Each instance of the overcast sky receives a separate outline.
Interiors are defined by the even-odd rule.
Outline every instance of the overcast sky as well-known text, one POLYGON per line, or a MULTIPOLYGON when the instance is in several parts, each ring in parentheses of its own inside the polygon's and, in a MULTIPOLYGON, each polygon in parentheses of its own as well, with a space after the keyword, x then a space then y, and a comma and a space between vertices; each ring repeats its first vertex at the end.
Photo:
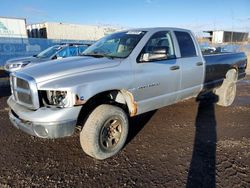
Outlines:
POLYGON ((59 1, 53 0, 1 0, 0 6, 1 8, 0 16, 11 17, 18 17, 27 18, 27 23, 54 22, 60 22, 82 24, 100 25, 105 24, 115 25, 125 27, 144 27, 165 26, 184 27, 196 31, 220 29, 227 30, 250 31, 250 0, 173 0, 169 1, 165 0, 85 0, 63 0, 59 1))

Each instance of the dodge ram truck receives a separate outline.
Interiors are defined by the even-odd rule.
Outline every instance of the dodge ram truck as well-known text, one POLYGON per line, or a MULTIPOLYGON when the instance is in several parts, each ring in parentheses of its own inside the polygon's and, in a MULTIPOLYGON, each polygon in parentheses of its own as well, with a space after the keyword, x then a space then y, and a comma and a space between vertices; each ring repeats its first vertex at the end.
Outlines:
POLYGON ((217 105, 228 106, 232 104, 236 95, 236 84, 237 80, 244 78, 247 64, 247 59, 245 53, 227 53, 203 55, 197 42, 191 31, 183 29, 167 28, 149 28, 126 30, 109 35, 101 39, 91 46, 79 57, 72 57, 65 59, 51 61, 25 68, 11 74, 10 79, 12 93, 7 102, 10 108, 9 116, 10 120, 15 127, 31 135, 43 138, 58 138, 72 135, 76 129, 80 129, 80 143, 83 150, 88 155, 100 160, 108 158, 118 153, 125 145, 129 129, 129 118, 153 110, 208 92, 214 92, 218 97, 217 105))

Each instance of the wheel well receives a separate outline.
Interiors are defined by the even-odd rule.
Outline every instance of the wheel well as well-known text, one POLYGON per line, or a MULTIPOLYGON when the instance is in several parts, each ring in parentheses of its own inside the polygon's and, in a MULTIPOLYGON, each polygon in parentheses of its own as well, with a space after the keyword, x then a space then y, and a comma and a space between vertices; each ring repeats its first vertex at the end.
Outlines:
POLYGON ((125 90, 109 90, 111 91, 107 91, 99 93, 87 100, 87 102, 83 105, 78 117, 78 121, 77 125, 83 125, 87 118, 94 109, 98 106, 102 104, 109 104, 117 106, 123 109, 128 115, 133 116, 136 114, 137 110, 137 106, 135 101, 134 100, 133 95, 129 92, 125 90))

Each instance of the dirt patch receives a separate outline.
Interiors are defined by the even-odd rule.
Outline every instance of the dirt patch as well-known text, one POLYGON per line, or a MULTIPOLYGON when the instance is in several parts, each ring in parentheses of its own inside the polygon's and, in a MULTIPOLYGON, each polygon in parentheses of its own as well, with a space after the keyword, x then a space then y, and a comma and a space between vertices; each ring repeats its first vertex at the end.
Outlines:
POLYGON ((249 154, 250 148, 250 94, 248 81, 243 81, 238 83, 237 97, 233 105, 227 108, 218 106, 211 101, 203 101, 197 102, 192 99, 132 118, 128 143, 122 151, 114 157, 103 161, 98 161, 89 157, 83 153, 79 141, 79 131, 70 137, 52 140, 46 140, 30 136, 13 127, 8 120, 7 97, 0 98, 0 168, 0 187, 117 187, 250 187, 250 158, 249 154))

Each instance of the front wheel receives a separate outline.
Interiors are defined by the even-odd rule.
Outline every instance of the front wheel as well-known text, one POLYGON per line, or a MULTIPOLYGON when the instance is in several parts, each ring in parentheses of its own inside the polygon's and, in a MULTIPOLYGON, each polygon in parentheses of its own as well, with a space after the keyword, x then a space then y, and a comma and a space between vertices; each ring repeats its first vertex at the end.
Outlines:
POLYGON ((97 159, 102 160, 113 156, 119 152, 123 147, 126 141, 128 133, 129 127, 128 118, 126 113, 120 107, 104 104, 95 108, 88 118, 80 134, 80 141, 82 148, 86 154, 97 159))

